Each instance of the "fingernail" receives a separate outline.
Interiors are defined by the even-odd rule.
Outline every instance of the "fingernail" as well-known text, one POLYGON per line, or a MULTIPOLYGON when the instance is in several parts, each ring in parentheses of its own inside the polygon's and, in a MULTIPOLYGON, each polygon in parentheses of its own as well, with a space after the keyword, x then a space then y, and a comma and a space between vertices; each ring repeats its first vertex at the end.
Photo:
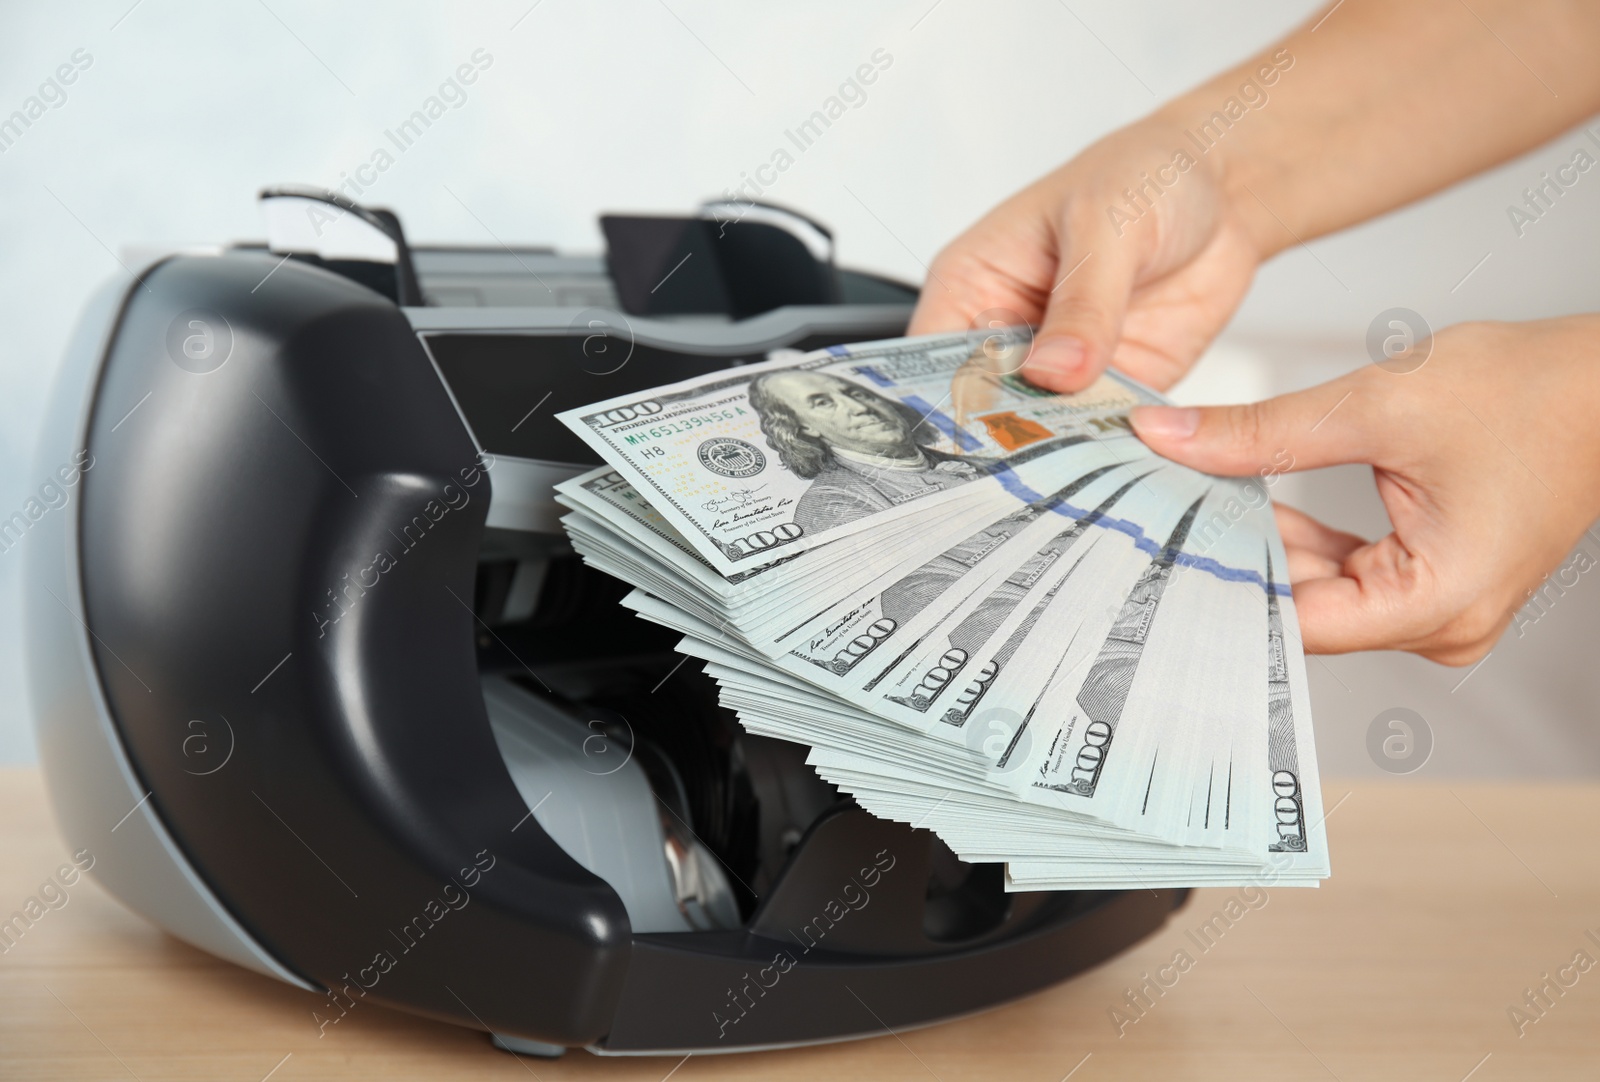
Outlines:
POLYGON ((1154 406, 1142 406, 1133 410, 1130 415, 1130 422, 1139 434, 1168 439, 1186 439, 1194 435, 1200 423, 1200 410, 1193 408, 1181 408, 1154 406))
POLYGON ((1082 367, 1086 359, 1087 351, 1085 344, 1079 339, 1067 337, 1046 339, 1036 343, 1026 361, 1026 367, 1060 376, 1069 376, 1082 367))

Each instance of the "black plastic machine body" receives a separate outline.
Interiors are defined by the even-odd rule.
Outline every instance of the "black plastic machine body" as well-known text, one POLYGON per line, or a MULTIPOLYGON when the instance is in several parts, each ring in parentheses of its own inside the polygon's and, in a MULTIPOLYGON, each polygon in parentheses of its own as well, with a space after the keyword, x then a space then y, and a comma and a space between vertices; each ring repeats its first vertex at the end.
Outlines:
POLYGON ((604 1054, 743 1050, 872 1035, 973 1012, 1039 989, 1112 955, 1161 925, 1183 892, 1005 894, 994 866, 965 866, 928 832, 869 816, 814 775, 800 747, 744 734, 701 672, 671 651, 675 639, 616 605, 626 587, 582 566, 563 539, 551 486, 599 463, 552 415, 564 408, 790 350, 897 335, 915 297, 909 286, 835 268, 813 231, 757 221, 607 219, 612 263, 536 249, 408 249, 393 217, 283 192, 278 219, 333 211, 339 229, 379 233, 342 244, 294 239, 166 258, 104 289, 84 317, 59 379, 37 465, 59 481, 64 502, 11 531, 24 533, 31 698, 52 797, 68 844, 94 854, 96 876, 127 905, 199 948, 321 995, 307 1002, 317 1026, 333 1025, 358 1003, 376 1003, 491 1032, 504 1047, 550 1055, 576 1045, 604 1054))

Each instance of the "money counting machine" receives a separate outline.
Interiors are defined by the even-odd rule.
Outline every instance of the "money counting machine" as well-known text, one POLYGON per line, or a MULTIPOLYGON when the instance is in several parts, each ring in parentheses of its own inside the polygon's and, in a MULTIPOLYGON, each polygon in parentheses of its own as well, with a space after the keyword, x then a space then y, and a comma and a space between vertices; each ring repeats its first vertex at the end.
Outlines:
POLYGON ((307 990, 308 1023, 330 1037, 351 1014, 389 1006, 491 1033, 503 1048, 548 1056, 579 1045, 601 1054, 744 1050, 868 1036, 966 1014, 1030 993, 1109 957, 1162 925, 1183 892, 1005 893, 998 866, 964 864, 928 832, 869 816, 813 773, 798 746, 744 734, 701 673, 672 652, 674 638, 618 606, 626 586, 583 567, 564 541, 551 485, 599 462, 552 417, 565 408, 768 355, 900 334, 915 296, 910 286, 835 267, 827 230, 782 209, 741 204, 678 217, 607 217, 607 258, 570 257, 539 248, 412 248, 395 217, 326 192, 264 192, 268 242, 167 256, 104 288, 83 318, 58 382, 37 466, 51 496, 5 526, 25 550, 30 687, 44 764, 62 833, 115 896, 174 935, 217 956, 307 990))

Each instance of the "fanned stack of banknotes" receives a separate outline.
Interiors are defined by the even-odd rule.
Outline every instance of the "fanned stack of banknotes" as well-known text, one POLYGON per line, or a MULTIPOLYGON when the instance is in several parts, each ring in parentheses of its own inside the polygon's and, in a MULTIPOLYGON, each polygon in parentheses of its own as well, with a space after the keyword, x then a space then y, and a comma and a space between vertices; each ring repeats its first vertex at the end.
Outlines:
POLYGON ((679 651, 701 660, 747 731, 809 745, 808 763, 873 814, 934 831, 965 861, 1005 863, 1008 890, 1316 883, 1330 874, 1305 672, 1283 548, 1261 486, 1205 475, 1153 455, 1129 430, 1128 411, 1162 399, 1112 371, 1073 396, 1042 393, 1018 375, 1032 340, 1026 327, 886 341, 785 356, 594 404, 559 415, 607 464, 558 487, 570 540, 586 562, 637 587, 624 602, 641 616, 683 633, 679 651))

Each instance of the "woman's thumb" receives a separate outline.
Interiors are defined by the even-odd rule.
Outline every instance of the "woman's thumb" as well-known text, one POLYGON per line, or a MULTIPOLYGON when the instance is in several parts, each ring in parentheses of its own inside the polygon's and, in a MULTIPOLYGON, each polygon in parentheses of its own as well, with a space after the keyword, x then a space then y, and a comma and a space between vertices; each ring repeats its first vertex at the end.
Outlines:
POLYGON ((1207 473, 1237 477, 1268 469, 1279 472, 1355 462, 1370 462, 1375 450, 1359 390, 1345 377, 1320 386, 1255 403, 1212 407, 1138 407, 1129 416, 1135 433, 1158 454, 1207 473))
POLYGON ((1031 352, 1023 367, 1023 375, 1031 382, 1055 392, 1070 393, 1085 389, 1109 364, 1120 336, 1123 318, 1131 296, 1134 268, 1127 254, 1117 250, 1081 253, 1068 248, 1057 269, 1058 280, 1051 294, 1031 352))

